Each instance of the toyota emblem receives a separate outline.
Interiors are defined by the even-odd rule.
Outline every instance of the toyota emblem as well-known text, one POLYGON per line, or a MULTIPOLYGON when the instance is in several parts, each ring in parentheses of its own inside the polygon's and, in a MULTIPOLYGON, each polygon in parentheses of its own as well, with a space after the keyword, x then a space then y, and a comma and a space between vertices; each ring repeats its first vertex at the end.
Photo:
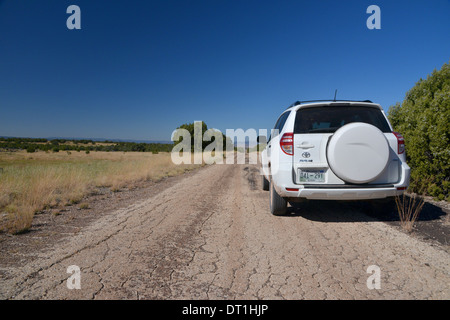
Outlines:
POLYGON ((311 156, 309 152, 303 152, 302 155, 303 158, 309 158, 311 156))

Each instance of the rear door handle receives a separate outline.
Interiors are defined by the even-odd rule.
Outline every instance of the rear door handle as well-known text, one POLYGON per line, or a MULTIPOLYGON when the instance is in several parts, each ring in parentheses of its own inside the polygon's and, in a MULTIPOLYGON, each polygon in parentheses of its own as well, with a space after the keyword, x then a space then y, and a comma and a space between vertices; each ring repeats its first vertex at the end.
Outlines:
POLYGON ((298 144, 296 145, 298 148, 307 149, 313 148, 316 146, 309 144, 298 144))

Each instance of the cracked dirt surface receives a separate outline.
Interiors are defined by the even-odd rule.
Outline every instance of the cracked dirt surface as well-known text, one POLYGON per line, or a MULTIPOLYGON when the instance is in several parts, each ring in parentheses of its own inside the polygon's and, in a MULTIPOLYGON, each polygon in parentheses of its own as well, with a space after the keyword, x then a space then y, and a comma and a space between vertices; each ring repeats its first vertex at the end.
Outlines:
POLYGON ((0 280, 0 299, 450 299, 450 259, 448 247, 423 242, 365 214, 364 210, 334 202, 314 202, 294 206, 287 217, 274 217, 268 211, 268 192, 260 190, 257 165, 216 165, 208 166, 167 186, 158 193, 120 209, 114 210, 90 224, 74 235, 58 242, 51 249, 36 253, 36 258, 18 267, 3 267, 0 280), (77 265, 81 270, 81 289, 68 290, 67 285, 67 267, 77 265), (368 290, 367 280, 371 274, 366 272, 370 265, 377 265, 381 271, 381 289, 368 290))

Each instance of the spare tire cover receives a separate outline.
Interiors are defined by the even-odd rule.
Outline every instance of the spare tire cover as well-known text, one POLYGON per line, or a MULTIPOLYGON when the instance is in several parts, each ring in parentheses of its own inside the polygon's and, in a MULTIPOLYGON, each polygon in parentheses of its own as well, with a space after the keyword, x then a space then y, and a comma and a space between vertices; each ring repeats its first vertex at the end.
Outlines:
POLYGON ((387 166, 389 158, 389 147, 388 142, 384 135, 379 129, 372 125, 365 123, 355 122, 343 126, 337 130, 330 140, 327 149, 327 157, 330 168, 338 177, 346 182, 357 184, 367 183, 374 180, 384 171, 387 166))

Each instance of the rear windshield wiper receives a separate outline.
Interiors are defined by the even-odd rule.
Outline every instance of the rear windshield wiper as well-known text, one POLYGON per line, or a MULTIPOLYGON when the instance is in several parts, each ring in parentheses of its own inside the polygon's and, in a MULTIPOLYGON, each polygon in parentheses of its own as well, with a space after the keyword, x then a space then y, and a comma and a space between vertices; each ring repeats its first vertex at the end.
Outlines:
POLYGON ((336 130, 340 128, 341 127, 331 127, 329 128, 320 128, 308 130, 308 133, 332 133, 336 131, 336 130))

